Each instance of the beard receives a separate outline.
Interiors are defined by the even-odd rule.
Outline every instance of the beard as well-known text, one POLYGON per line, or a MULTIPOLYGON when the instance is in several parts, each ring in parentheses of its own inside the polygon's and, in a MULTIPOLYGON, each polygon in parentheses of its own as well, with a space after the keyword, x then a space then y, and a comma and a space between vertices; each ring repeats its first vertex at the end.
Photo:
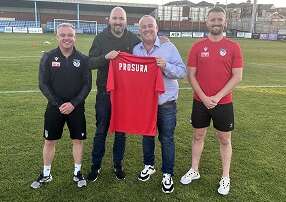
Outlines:
POLYGON ((213 26, 209 28, 209 32, 213 35, 218 36, 216 35, 220 35, 223 33, 224 27, 222 25, 216 26, 218 25, 214 26, 213 26))
POLYGON ((124 25, 115 25, 111 26, 111 28, 114 33, 119 35, 123 33, 125 28, 124 25))

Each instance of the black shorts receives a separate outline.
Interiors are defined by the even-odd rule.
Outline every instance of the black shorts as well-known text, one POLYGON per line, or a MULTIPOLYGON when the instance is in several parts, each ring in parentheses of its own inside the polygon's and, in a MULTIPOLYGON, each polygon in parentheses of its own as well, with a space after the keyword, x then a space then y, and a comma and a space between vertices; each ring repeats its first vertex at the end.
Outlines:
POLYGON ((195 128, 204 128, 209 126, 212 119, 214 128, 220 131, 225 132, 232 131, 234 128, 234 118, 233 105, 232 103, 224 104, 218 104, 215 108, 211 109, 207 109, 203 103, 196 100, 193 100, 193 105, 191 119, 192 126, 195 128))
POLYGON ((57 140, 61 138, 63 132, 63 128, 66 122, 70 132, 70 138, 72 139, 76 139, 81 140, 86 139, 86 127, 85 110, 83 105, 78 106, 68 115, 61 114, 58 108, 58 107, 48 104, 46 110, 45 115, 44 126, 44 130, 43 135, 45 139, 50 140, 57 140))

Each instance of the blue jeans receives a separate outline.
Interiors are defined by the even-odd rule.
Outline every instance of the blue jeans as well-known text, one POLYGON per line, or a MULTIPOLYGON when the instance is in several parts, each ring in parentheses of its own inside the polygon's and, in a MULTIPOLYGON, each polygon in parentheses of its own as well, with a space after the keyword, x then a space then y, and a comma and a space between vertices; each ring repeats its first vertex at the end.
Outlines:
MULTIPOLYGON (((111 106, 110 97, 108 93, 103 91, 99 91, 96 96, 96 102, 95 106, 96 114, 96 129, 93 143, 92 158, 92 164, 93 169, 99 169, 101 166, 102 159, 105 153, 105 144, 111 117, 111 106)), ((125 146, 125 142, 126 138, 124 133, 116 132, 115 133, 115 137, 113 147, 113 159, 114 167, 117 168, 122 166, 122 161, 124 156, 125 146)))
MULTIPOLYGON (((175 151, 174 136, 174 132, 176 125, 176 114, 177 110, 175 101, 171 102, 168 102, 162 105, 159 105, 158 107, 157 124, 159 135, 158 137, 161 144, 162 156, 162 167, 161 169, 163 173, 167 173, 173 176, 174 174, 174 169, 175 151)), ((144 165, 154 165, 154 161, 155 157, 154 153, 155 147, 155 137, 145 136, 143 138, 143 149, 144 165)))

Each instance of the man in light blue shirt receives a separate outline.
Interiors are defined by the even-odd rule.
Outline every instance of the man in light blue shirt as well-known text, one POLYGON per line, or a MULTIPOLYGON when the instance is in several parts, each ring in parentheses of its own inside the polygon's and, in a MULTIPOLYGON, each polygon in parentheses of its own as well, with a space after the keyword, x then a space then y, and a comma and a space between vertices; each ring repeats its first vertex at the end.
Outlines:
MULTIPOLYGON (((183 79, 186 75, 186 67, 176 47, 170 42, 161 43, 157 35, 158 31, 158 27, 155 19, 149 15, 144 15, 139 21, 139 31, 142 38, 142 42, 135 46, 133 50, 133 54, 139 56, 152 56, 156 57, 157 64, 161 69, 163 76, 165 88, 165 92, 159 96, 159 104, 158 109, 157 124, 159 135, 159 141, 161 142, 162 158, 162 173, 163 171, 162 190, 165 193, 169 193, 173 192, 174 188, 172 177, 174 174, 173 168, 174 168, 175 151, 174 138, 174 132, 176 125, 176 101, 178 97, 179 86, 177 79, 183 79)), ((144 136, 143 138, 144 168, 138 177, 139 181, 145 181, 149 180, 150 176, 155 173, 154 162, 154 157, 155 141, 154 137, 144 136)))

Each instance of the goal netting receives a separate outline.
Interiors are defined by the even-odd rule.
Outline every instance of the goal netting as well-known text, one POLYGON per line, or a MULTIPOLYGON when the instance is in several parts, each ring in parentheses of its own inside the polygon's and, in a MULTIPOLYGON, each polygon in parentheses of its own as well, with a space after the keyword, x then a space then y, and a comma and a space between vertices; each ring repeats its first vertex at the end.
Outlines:
POLYGON ((62 23, 72 23, 76 30, 76 33, 95 34, 96 36, 98 32, 97 25, 97 21, 91 21, 81 20, 77 20, 59 19, 54 19, 53 26, 55 32, 56 30, 58 25, 62 23))

